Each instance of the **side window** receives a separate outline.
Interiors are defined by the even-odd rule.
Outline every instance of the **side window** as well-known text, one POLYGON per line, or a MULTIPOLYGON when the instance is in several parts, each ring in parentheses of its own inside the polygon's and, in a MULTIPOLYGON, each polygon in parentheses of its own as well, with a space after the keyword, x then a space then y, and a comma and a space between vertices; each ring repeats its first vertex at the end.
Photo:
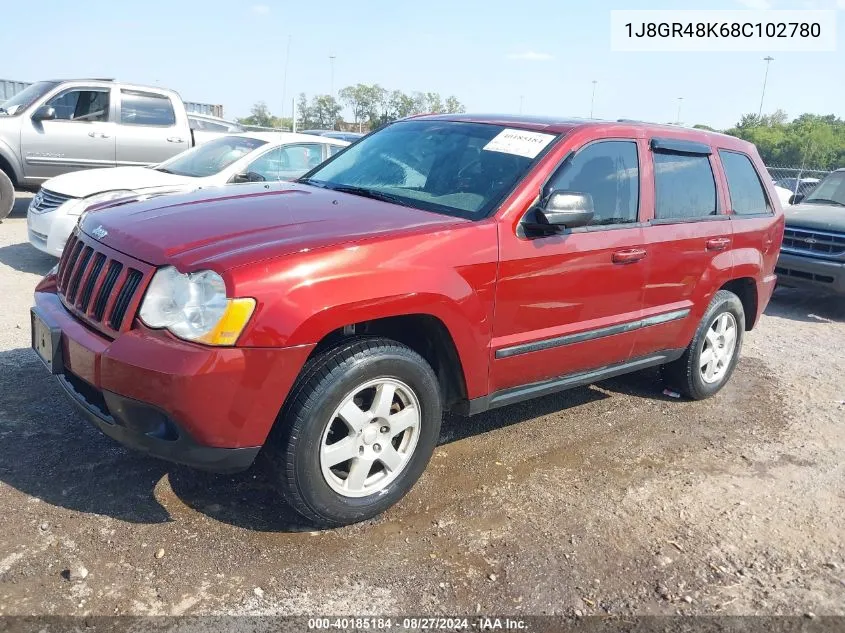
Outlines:
POLYGON ((654 160, 655 198, 655 219, 686 219, 710 216, 717 214, 716 186, 708 155, 687 155, 654 151, 654 160))
POLYGON ((252 172, 261 176, 267 181, 275 181, 280 180, 280 173, 282 162, 282 148, 277 148, 262 155, 252 162, 245 170, 247 172, 252 172))
POLYGON ((295 178, 323 162, 322 153, 322 144, 316 143, 313 144, 295 144, 287 145, 281 148, 280 168, 281 172, 280 178, 295 178))
POLYGON ((737 214, 742 215, 771 213, 760 179, 751 161, 747 156, 734 152, 720 150, 719 154, 727 179, 732 210, 737 214))
POLYGON ((126 125, 163 126, 171 126, 175 124, 175 114, 172 103, 168 97, 157 94, 131 90, 121 90, 121 106, 120 123, 126 125))
POLYGON ((586 193, 591 195, 595 212, 591 225, 607 225, 637 222, 639 201, 639 174, 637 144, 633 141, 601 141, 592 144, 578 152, 553 178, 550 184, 551 189, 586 193))
POLYGON ((337 153, 341 151, 346 146, 332 145, 327 145, 328 152, 327 154, 328 156, 332 156, 337 153))
POLYGON ((81 88, 68 91, 54 97, 46 104, 56 109, 56 120, 79 121, 108 121, 109 115, 109 89, 96 90, 96 89, 81 88))

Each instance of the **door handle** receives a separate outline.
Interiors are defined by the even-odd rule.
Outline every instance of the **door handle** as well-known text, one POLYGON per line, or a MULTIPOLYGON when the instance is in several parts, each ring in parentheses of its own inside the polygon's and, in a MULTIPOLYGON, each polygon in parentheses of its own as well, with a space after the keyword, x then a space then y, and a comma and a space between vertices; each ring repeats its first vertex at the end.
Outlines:
POLYGON ((180 137, 168 137, 166 140, 171 143, 182 143, 183 139, 180 137))
POLYGON ((88 131, 88 136, 92 138, 95 138, 97 134, 98 133, 94 131, 90 131, 89 133, 88 131))
POLYGON ((100 132, 92 131, 88 133, 88 137, 95 138, 99 136, 99 137, 105 139, 110 138, 110 135, 105 134, 100 132))
POLYGON ((646 257, 647 251, 643 249, 627 249, 614 252, 612 255, 612 263, 625 264, 634 263, 641 260, 646 257))
POLYGON ((710 251, 718 251, 725 250, 729 246, 731 242, 730 238, 720 237, 722 238, 714 238, 707 240, 706 245, 706 249, 710 251))

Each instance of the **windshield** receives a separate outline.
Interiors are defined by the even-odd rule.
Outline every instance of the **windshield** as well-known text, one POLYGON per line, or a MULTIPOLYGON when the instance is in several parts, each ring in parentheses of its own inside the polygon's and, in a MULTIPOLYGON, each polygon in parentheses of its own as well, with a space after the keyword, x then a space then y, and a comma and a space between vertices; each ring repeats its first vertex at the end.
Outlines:
POLYGON ((31 85, 4 102, 0 106, 0 116, 13 116, 22 112, 47 92, 58 84, 58 82, 42 81, 31 85))
POLYGON ((488 215, 525 174, 536 158, 556 137, 550 134, 516 130, 488 124, 431 120, 414 120, 395 123, 363 139, 309 174, 302 182, 371 197, 377 197, 408 206, 477 220, 488 215))
POLYGON ((827 204, 832 203, 838 205, 845 206, 845 171, 837 171, 828 175, 802 202, 806 203, 827 204))
POLYGON ((196 177, 205 177, 215 175, 249 153, 266 144, 263 140, 248 137, 234 136, 225 136, 204 143, 196 147, 186 151, 154 167, 156 170, 181 176, 196 177))

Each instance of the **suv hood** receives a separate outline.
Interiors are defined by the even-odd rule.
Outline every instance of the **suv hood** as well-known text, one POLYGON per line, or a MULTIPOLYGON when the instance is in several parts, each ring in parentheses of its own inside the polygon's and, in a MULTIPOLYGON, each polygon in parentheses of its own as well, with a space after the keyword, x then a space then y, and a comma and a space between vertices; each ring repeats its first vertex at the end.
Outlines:
POLYGON ((44 188, 57 193, 76 198, 87 197, 98 193, 122 189, 135 191, 163 187, 175 187, 195 183, 199 186, 202 180, 190 177, 164 173, 150 168, 130 166, 126 167, 106 168, 77 171, 55 177, 42 184, 44 188))
POLYGON ((783 208, 787 227, 805 228, 824 231, 845 233, 845 207, 836 205, 824 204, 798 204, 783 208))
POLYGON ((232 185, 180 194, 157 197, 142 201, 118 201, 112 206, 97 208, 83 216, 81 227, 84 232, 112 248, 153 265, 173 264, 184 271, 205 267, 222 270, 267 258, 334 245, 401 231, 432 229, 471 221, 295 183, 232 185))

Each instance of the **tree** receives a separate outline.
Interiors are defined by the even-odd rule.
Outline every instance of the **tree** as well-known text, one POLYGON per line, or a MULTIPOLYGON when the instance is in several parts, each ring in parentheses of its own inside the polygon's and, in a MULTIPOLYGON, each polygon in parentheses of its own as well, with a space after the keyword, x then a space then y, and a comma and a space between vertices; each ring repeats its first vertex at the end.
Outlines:
POLYGON ((445 101, 445 113, 464 113, 466 110, 465 106, 454 96, 449 96, 445 101))
POLYGON ((320 129, 335 129, 338 125, 340 119, 339 115, 343 107, 330 95, 317 95, 312 100, 310 110, 310 114, 320 129))
POLYGON ((834 115, 803 114, 790 122, 785 112, 779 110, 771 114, 762 116, 751 114, 743 115, 738 124, 725 132, 756 144, 764 163, 771 165, 786 165, 805 168, 832 169, 842 166, 845 161, 845 122, 834 115))
POLYGON ((238 120, 239 122, 248 125, 252 125, 266 127, 274 127, 274 118, 270 113, 267 105, 264 101, 259 101, 252 106, 249 116, 238 120))

